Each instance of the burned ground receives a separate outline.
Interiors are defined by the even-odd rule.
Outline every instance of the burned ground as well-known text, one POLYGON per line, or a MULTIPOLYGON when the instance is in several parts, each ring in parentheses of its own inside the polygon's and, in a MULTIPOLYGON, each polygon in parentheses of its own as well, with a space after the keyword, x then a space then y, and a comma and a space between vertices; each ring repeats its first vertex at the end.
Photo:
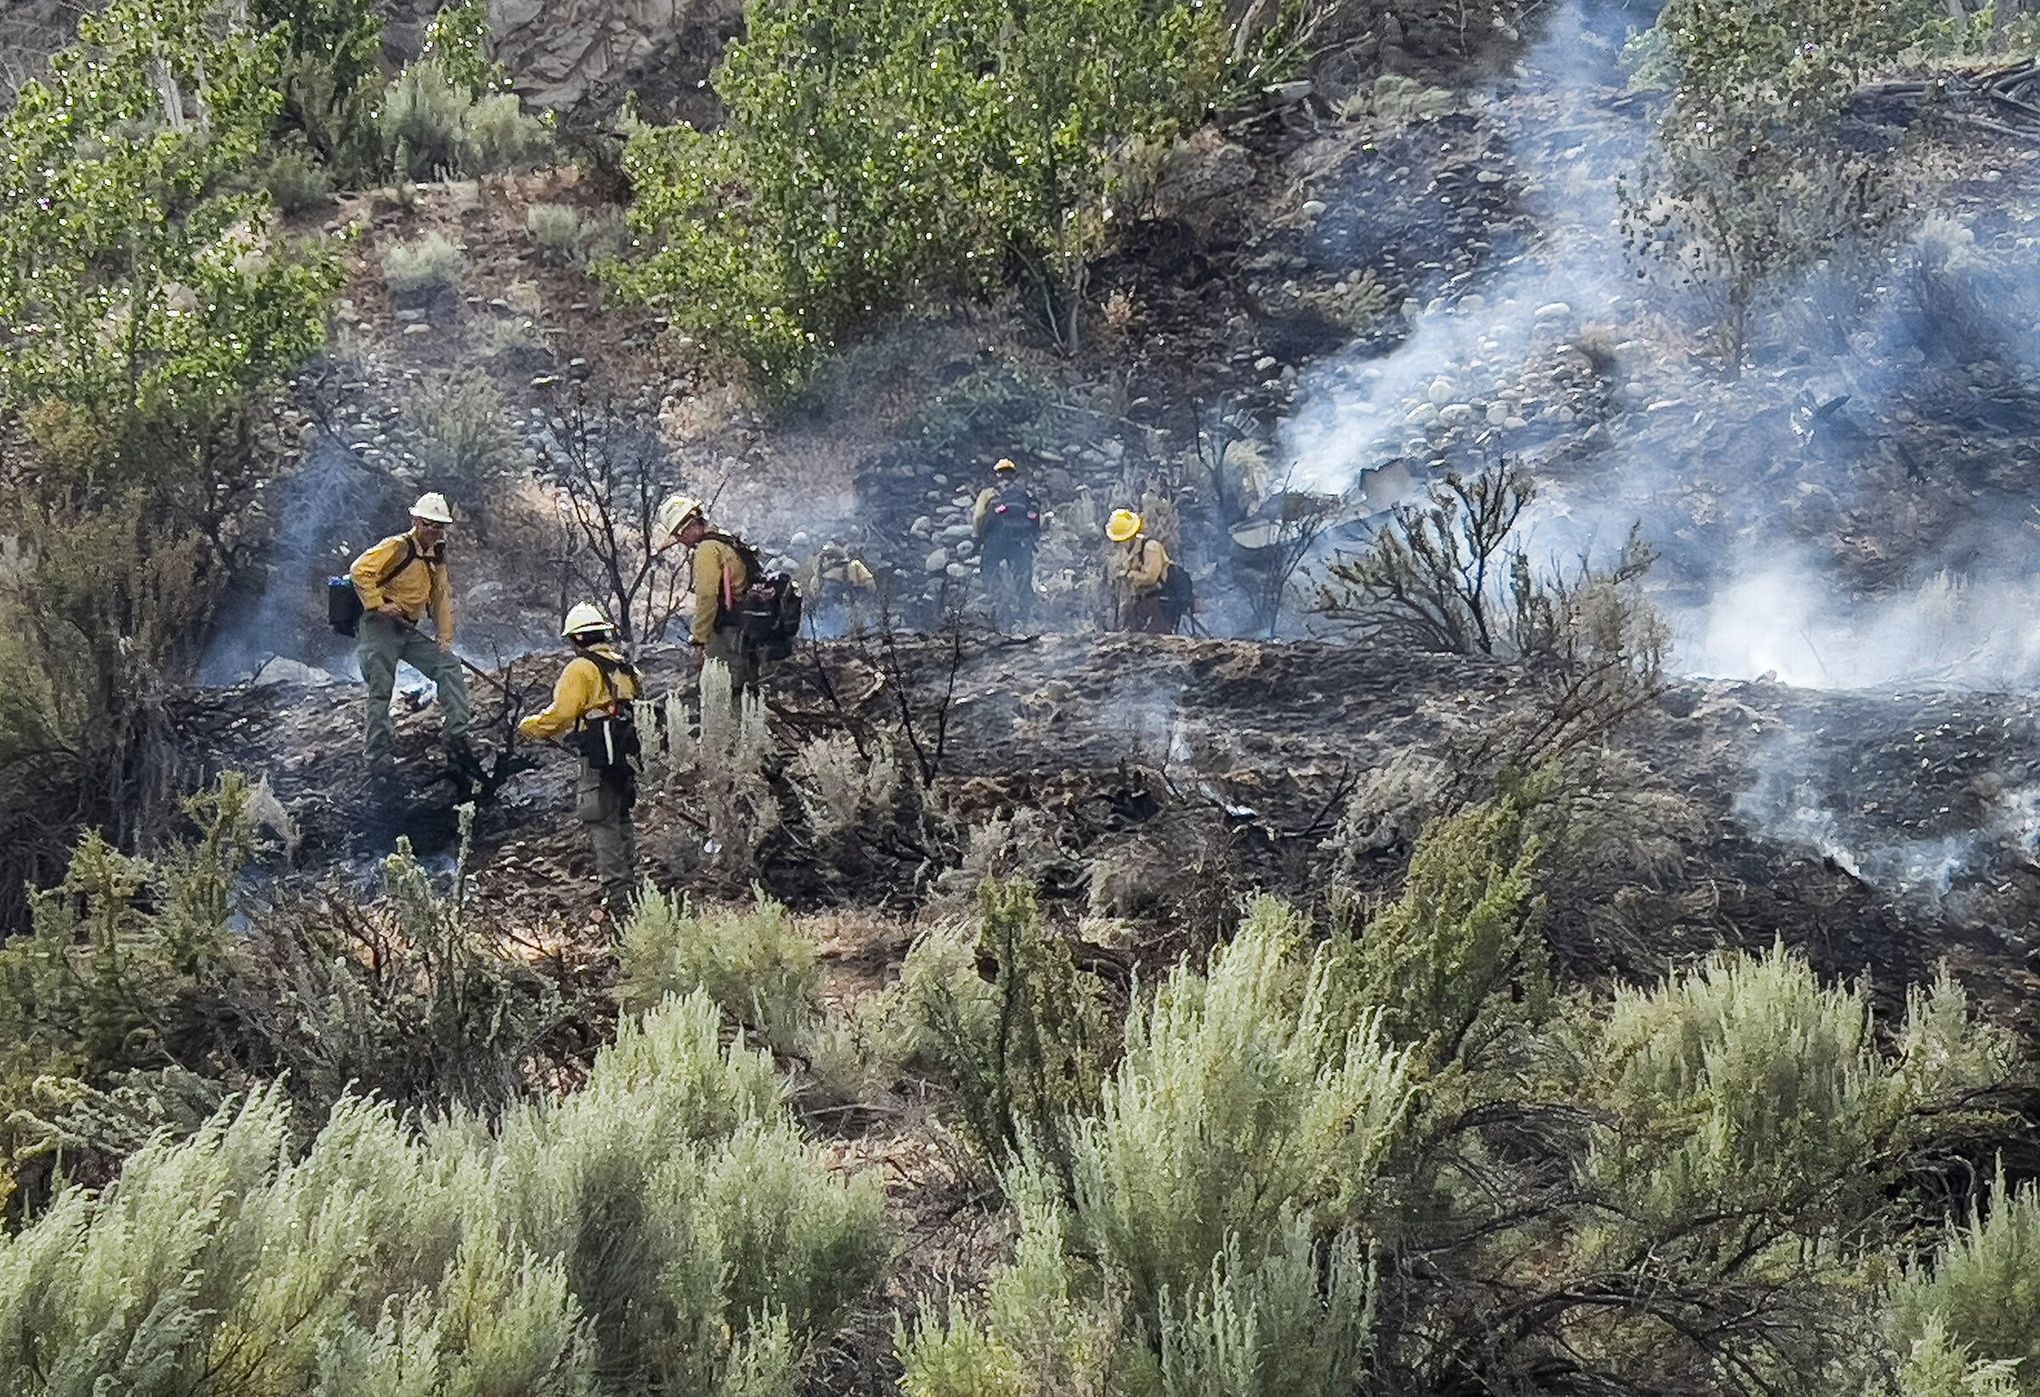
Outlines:
MULTIPOLYGON (((952 908, 968 827, 1027 814, 1011 854, 1068 922, 1114 943, 1108 963, 1172 956, 1224 931, 1252 890, 1276 890, 1321 907, 1342 852, 1365 888, 1393 891, 1410 849, 1395 837, 1343 852, 1333 838, 1350 793, 1393 763, 1427 755, 1452 761, 1478 736, 1539 701, 1538 684, 1517 666, 1335 646, 1135 637, 966 638, 945 719, 953 646, 940 637, 898 638, 890 661, 879 646, 841 640, 806 649, 774 679, 772 730, 781 751, 846 726, 902 747, 901 696, 939 772, 909 803, 941 818, 879 832, 847 862, 808 839, 793 800, 756 873, 760 887, 806 911, 859 908, 897 919, 887 945, 846 942, 831 949, 843 972, 866 984, 883 981, 903 923, 952 908)), ((1940 692, 1817 693, 1761 683, 1680 684, 1623 729, 1606 757, 1629 795, 1654 790, 1685 805, 1671 857, 1625 853, 1620 833, 1573 884, 1551 887, 1553 945, 1573 972, 1646 978, 1714 945, 1801 947, 1825 973, 1872 976, 1893 993, 1945 963, 2030 1035, 2040 1034, 2025 955, 2040 888, 2040 785, 2029 781, 2040 705, 2025 698, 1940 692)), ((188 760, 266 778, 299 828, 296 864, 264 875, 292 879, 363 875, 402 832, 426 855, 451 855, 453 791, 433 750, 430 708, 399 719, 412 796, 390 808, 371 802, 360 779, 358 700, 349 686, 279 686, 192 692, 175 709, 188 760)), ((588 850, 571 816, 571 759, 557 752, 521 750, 519 768, 481 806, 470 869, 472 894, 516 921, 599 944, 588 850)), ((703 859, 688 791, 651 784, 639 815, 645 866, 659 884, 718 895, 743 887, 703 859)), ((690 680, 683 655, 661 648, 645 657, 653 691, 690 680)), ((541 697, 555 661, 533 656, 506 671, 512 688, 541 697)), ((482 727, 502 712, 502 700, 476 686, 482 727)))

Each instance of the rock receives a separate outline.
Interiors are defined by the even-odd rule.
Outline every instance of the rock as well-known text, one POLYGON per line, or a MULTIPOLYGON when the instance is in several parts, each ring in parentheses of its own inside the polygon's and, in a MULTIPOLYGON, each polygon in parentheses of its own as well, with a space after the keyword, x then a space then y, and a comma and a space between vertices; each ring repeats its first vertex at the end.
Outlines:
POLYGON ((961 581, 970 578, 973 574, 973 569, 959 563, 951 562, 944 571, 949 579, 961 581))
POLYGON ((1485 419, 1488 424, 1494 426, 1501 426, 1505 424, 1510 415, 1507 408, 1504 404, 1497 403, 1488 405, 1485 415, 1485 419))
POLYGON ((1304 202, 1300 207, 1300 211, 1305 217, 1314 219, 1323 215, 1327 210, 1327 206, 1322 200, 1312 199, 1304 202))
POLYGON ((950 564, 950 556, 947 549, 939 547, 929 553, 924 561, 924 571, 932 575, 942 574, 950 564))
POLYGON ((1440 377, 1430 384, 1427 394, 1430 403, 1441 407, 1451 402, 1454 396, 1455 389, 1450 380, 1440 377))
POLYGON ((249 682, 255 687, 289 684, 329 686, 343 682, 328 672, 282 656, 273 656, 258 669, 249 682))
POLYGON ((1439 409, 1429 401, 1414 406, 1406 416, 1406 423, 1415 426, 1426 426, 1437 420, 1439 409))
POLYGON ((915 537, 926 538, 932 536, 933 522, 931 517, 927 515, 920 515, 909 525, 909 533, 915 537))
POLYGON ((415 323, 404 326, 402 333, 405 337, 432 333, 433 326, 423 323, 415 323))
POLYGON ((1471 404, 1461 403, 1452 403, 1440 409, 1438 415, 1439 422, 1450 427, 1469 425, 1478 419, 1479 415, 1477 411, 1471 404))
POLYGON ((1277 358, 1271 355, 1263 355, 1255 361, 1254 368, 1256 373, 1266 374, 1276 368, 1279 362, 1277 358))

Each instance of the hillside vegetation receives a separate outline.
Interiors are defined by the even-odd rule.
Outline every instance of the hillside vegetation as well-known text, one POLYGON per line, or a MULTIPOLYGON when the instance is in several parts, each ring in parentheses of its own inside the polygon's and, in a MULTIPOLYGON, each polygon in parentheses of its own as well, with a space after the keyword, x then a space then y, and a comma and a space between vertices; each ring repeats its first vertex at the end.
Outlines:
MULTIPOLYGON (((1992 1397, 2040 1393, 2040 1177, 2032 1035, 1994 1011, 2025 983, 1850 965, 1830 946, 1743 944, 1728 867, 1763 868, 1746 794, 1674 789, 1616 739, 1674 704, 1658 531, 1645 519, 1615 552, 1548 564, 1517 529, 1550 496, 1518 456, 1428 455, 1438 472, 1346 533, 1350 499, 1308 488, 1275 451, 1298 376, 1250 354, 1251 409, 1202 400, 1170 353, 1207 354, 1247 318, 1325 350, 1415 343, 1423 308, 1362 261, 1402 237, 1495 247, 1452 220, 1508 211, 1507 182, 1408 155, 1413 125, 1482 146, 1470 98, 1537 40, 1534 14, 1313 0, 752 0, 702 126, 529 112, 474 0, 440 9, 412 60, 392 71, 371 0, 110 0, 15 98, 0 132, 0 1066, 0 1387, 26 1394, 1119 1397, 1555 1394, 1992 1397), (474 629, 517 648, 586 591, 644 645, 662 739, 647 776, 648 882, 627 925, 601 928, 516 839, 567 814, 512 784, 503 805, 380 805, 311 746, 278 758, 288 789, 201 759, 189 681, 239 604, 325 568, 330 537, 278 563, 327 494, 360 526, 421 487, 450 489, 479 538, 474 629), (1097 676, 1055 650, 1025 692, 959 686, 966 665, 1034 642, 990 634, 964 603, 973 457, 1006 443, 1061 490, 1041 595, 1095 630, 1095 536, 1110 505, 1132 502, 1183 553, 1253 525, 1278 561, 1200 565, 1254 644, 1128 637, 1089 699, 1126 731, 1055 731, 1059 700, 1097 676), (777 497, 814 516, 770 541, 820 582, 822 530, 860 514, 910 555, 775 696, 705 708, 656 648, 681 608, 647 543, 658 497, 711 482, 737 514, 777 497), (1242 712, 1266 683, 1315 684, 1311 646, 1267 661, 1300 615, 1335 644, 1464 663, 1459 713, 1365 771, 1246 721, 1221 791, 1153 683, 1168 656, 1217 655, 1204 682, 1242 712), (1329 290, 1289 278, 1358 214, 1314 200, 1227 213, 1349 160, 1397 168, 1329 290), (1259 266, 1215 253, 1228 217, 1256 221, 1259 266), (1429 213, 1393 203, 1416 166, 1429 213)), ((1985 274, 1916 252, 1939 147, 1864 114, 2031 58, 2029 20, 1908 0, 1677 0, 1634 18, 1623 54, 1643 148, 1608 209, 1651 323, 1720 402, 1823 343, 1869 343, 1850 314, 1889 302, 1970 306, 1933 363, 2016 377, 2018 347, 1982 351, 1985 274)), ((1685 410, 1609 373, 1617 348, 1567 329, 1546 405, 1685 410)), ((2030 855, 2022 780, 1967 774, 1943 815, 2030 855)), ((1904 911, 1925 934, 2018 905, 2030 857, 1991 895, 1904 911)), ((342 707, 330 689, 281 686, 262 719, 305 732, 342 707)), ((1423 406, 1393 431, 1475 422, 1442 368, 1423 406)), ((1834 400, 1773 411, 1813 438, 1841 417, 1834 400)), ((1941 759, 1923 734, 1887 755, 1909 782, 1941 759)), ((1479 423, 1528 432, 1530 407, 1498 400, 1479 423)), ((1424 286, 1481 304, 1448 260, 1424 286)), ((1557 469, 1593 467, 1595 421, 1557 469)))

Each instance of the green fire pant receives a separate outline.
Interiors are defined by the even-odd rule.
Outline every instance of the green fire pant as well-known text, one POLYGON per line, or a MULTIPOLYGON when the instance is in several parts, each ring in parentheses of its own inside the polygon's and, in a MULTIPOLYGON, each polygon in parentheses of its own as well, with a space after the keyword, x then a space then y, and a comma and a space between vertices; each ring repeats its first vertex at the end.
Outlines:
POLYGON ((758 685, 758 662, 755 647, 746 642, 739 628, 732 626, 715 630, 705 648, 701 682, 707 683, 708 662, 720 661, 727 666, 731 682, 739 693, 755 690, 758 685))
POLYGON ((595 857, 597 877, 618 936, 636 895, 636 845, 632 811, 635 801, 635 780, 629 770, 615 769, 606 772, 584 759, 576 782, 577 816, 587 827, 595 857))
POLYGON ((434 639, 375 612, 362 616, 358 632, 358 660, 367 693, 365 752, 372 771, 388 771, 393 761, 394 734, 389 709, 398 663, 406 663, 435 683, 443 713, 443 731, 449 744, 465 743, 472 711, 462 668, 456 657, 440 649, 434 639))

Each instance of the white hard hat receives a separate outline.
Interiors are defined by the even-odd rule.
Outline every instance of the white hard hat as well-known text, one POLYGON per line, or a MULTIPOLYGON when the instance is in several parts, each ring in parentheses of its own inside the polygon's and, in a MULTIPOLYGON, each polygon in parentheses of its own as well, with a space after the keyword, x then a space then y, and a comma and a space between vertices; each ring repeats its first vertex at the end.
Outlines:
POLYGON ((442 524, 451 524, 453 520, 447 503, 443 495, 437 492, 428 492, 420 496, 410 511, 412 517, 442 524))
POLYGON ((574 605, 567 614, 561 632, 562 637, 569 638, 588 632, 598 630, 605 632, 613 631, 613 627, 597 606, 584 602, 574 605))
POLYGON ((665 546, 676 538, 680 530, 689 519, 704 514, 704 506, 699 500, 677 492, 664 500, 658 508, 653 540, 657 546, 665 546))

